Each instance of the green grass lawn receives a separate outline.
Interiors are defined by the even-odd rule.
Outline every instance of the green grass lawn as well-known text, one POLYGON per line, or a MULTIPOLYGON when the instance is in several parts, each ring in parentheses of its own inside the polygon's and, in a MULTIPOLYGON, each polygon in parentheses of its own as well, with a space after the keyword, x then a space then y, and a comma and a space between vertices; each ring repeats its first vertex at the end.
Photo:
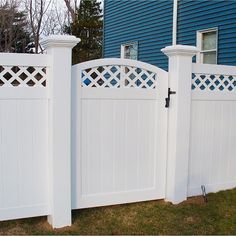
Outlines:
POLYGON ((48 224, 45 217, 34 218, 12 221, 0 222, 0 234, 150 234, 227 234, 236 234, 236 189, 228 191, 221 192, 214 194, 208 194, 208 202, 206 205, 201 197, 191 198, 187 201, 178 205, 174 205, 161 201, 155 201, 105 207, 73 211, 73 226, 58 230, 53 230, 48 224))

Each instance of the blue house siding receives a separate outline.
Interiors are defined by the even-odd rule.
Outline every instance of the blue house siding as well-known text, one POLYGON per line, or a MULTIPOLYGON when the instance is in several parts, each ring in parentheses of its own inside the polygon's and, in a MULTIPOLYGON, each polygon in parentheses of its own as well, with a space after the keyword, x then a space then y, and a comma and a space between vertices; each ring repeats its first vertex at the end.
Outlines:
MULTIPOLYGON (((145 62, 167 69, 167 57, 161 53, 161 49, 168 45, 172 45, 172 38, 173 0, 105 0, 104 11, 105 9, 104 26, 104 57, 120 57, 120 48, 121 44, 134 41, 137 41, 139 46, 138 59, 145 62)), ((218 64, 231 65, 236 65, 236 0, 179 0, 178 13, 178 20, 177 43, 180 44, 196 46, 196 34, 198 30, 213 28, 218 27, 218 64)))
POLYGON ((193 1, 185 0, 179 0, 178 17, 178 26, 177 43, 187 45, 196 45, 196 32, 200 30, 218 27, 218 64, 231 65, 236 65, 236 0, 197 0, 193 1))
POLYGON ((160 50, 166 46, 171 45, 172 41, 173 1, 171 0, 105 0, 104 7, 104 40, 103 55, 105 58, 116 57, 120 57, 120 52, 121 44, 136 41, 138 42, 138 59, 145 62, 158 66, 164 69, 167 69, 167 58, 160 50))

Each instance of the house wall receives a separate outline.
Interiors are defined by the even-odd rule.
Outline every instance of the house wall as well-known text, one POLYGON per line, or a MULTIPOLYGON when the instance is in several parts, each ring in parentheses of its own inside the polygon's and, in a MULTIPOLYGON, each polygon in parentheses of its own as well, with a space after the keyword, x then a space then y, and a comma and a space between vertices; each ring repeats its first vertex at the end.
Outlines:
POLYGON ((180 0, 178 8, 178 37, 177 42, 178 44, 191 45, 196 46, 196 31, 206 29, 218 27, 218 64, 231 65, 236 65, 236 1, 233 0, 223 1, 204 0, 198 1, 180 0))
MULTIPOLYGON (((172 43, 172 33, 173 1, 169 0, 165 1, 161 0, 148 0, 144 1, 140 0, 135 1, 123 0, 105 0, 105 4, 104 8, 105 12, 104 37, 104 57, 120 57, 120 44, 132 41, 138 41, 139 45, 139 52, 138 59, 155 65, 167 70, 167 59, 159 50, 172 43)), ((185 0, 179 0, 178 13, 178 22, 177 43, 185 45, 196 45, 196 32, 199 30, 218 27, 218 64, 231 65, 236 65, 236 0, 197 0, 193 1, 185 0)))
POLYGON ((169 0, 165 1, 161 0, 138 0, 134 1, 126 0, 105 0, 104 9, 105 16, 104 19, 104 48, 103 55, 105 58, 120 57, 120 50, 121 44, 134 41, 138 41, 138 60, 140 60, 155 65, 164 69, 167 69, 167 57, 159 50, 172 43, 172 29, 173 7, 173 1, 169 0))

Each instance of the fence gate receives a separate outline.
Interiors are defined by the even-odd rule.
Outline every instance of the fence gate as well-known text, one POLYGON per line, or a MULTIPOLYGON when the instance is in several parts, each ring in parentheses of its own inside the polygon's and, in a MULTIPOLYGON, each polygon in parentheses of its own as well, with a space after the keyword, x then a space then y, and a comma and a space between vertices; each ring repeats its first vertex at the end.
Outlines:
POLYGON ((142 62, 124 59, 102 59, 83 63, 73 66, 72 87, 73 91, 72 96, 72 205, 73 209, 158 199, 165 198, 166 155, 167 135, 167 110, 165 106, 165 97, 167 93, 168 81, 167 77, 168 73, 154 66, 142 62))

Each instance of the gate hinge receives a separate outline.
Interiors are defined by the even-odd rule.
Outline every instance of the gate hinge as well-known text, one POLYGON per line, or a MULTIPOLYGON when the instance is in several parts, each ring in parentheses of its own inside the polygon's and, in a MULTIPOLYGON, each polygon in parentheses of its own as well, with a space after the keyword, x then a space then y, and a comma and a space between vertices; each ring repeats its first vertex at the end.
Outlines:
POLYGON ((168 96, 169 97, 165 98, 166 103, 165 106, 167 108, 169 108, 170 102, 170 95, 175 94, 176 94, 176 91, 172 91, 170 90, 172 89, 168 88, 168 96))

